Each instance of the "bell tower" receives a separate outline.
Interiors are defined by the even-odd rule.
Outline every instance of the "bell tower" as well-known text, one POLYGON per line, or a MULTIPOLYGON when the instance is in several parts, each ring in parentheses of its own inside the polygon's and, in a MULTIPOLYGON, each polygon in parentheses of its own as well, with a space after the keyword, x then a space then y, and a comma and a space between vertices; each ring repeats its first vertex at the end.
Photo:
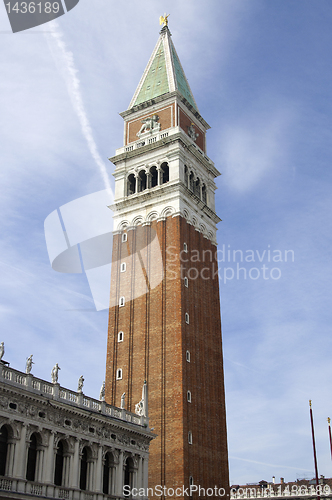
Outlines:
POLYGON ((124 120, 124 144, 110 160, 115 164, 114 234, 106 375, 106 402, 118 406, 124 392, 126 409, 139 413, 143 381, 147 382, 149 393, 149 420, 157 436, 150 446, 149 473, 149 487, 187 488, 192 484, 192 496, 198 498, 198 487, 201 486, 200 497, 218 498, 218 493, 203 493, 202 488, 229 488, 224 385, 216 237, 216 225, 220 220, 215 211, 215 178, 220 174, 206 153, 206 132, 210 127, 200 114, 171 38, 166 17, 159 39, 128 108, 121 115, 124 120))

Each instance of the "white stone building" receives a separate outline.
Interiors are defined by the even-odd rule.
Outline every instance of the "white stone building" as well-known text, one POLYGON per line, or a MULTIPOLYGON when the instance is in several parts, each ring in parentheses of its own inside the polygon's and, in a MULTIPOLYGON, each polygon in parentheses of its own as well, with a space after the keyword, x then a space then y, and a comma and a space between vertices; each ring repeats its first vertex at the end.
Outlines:
POLYGON ((108 498, 123 498, 123 485, 147 489, 149 444, 155 436, 149 428, 148 416, 140 416, 85 396, 82 392, 74 392, 60 386, 57 382, 51 383, 11 368, 0 360, 0 498, 13 499, 24 499, 33 497, 78 500, 100 500, 108 498))

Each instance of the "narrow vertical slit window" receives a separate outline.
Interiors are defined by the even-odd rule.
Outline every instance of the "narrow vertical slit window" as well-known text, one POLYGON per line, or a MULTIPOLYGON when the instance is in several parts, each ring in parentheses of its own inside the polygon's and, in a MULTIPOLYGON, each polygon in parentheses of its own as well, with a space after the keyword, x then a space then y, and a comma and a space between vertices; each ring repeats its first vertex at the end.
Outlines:
POLYGON ((126 270, 126 263, 121 263, 121 272, 125 272, 126 270))
POLYGON ((118 342, 123 342, 124 335, 123 331, 119 331, 121 332, 118 332, 118 342))
POLYGON ((188 433, 188 442, 190 445, 193 444, 192 432, 190 430, 188 433))
POLYGON ((184 283, 185 287, 189 288, 188 287, 188 283, 189 285, 188 278, 186 277, 184 277, 184 283))
POLYGON ((189 314, 187 313, 185 313, 185 321, 188 325, 189 323, 189 314))
POLYGON ((119 307, 123 307, 125 304, 125 297, 120 297, 119 302, 119 307))
POLYGON ((187 391, 187 402, 190 402, 190 404, 192 400, 191 397, 191 391, 187 391))
POLYGON ((122 242, 127 242, 127 233, 123 233, 122 236, 122 242))
POLYGON ((189 362, 190 362, 190 352, 188 349, 186 352, 186 361, 189 362))
POLYGON ((186 254, 188 251, 188 247, 187 243, 184 243, 183 245, 183 249, 186 254))
POLYGON ((120 368, 118 369, 117 370, 116 379, 118 380, 122 380, 122 369, 120 368))

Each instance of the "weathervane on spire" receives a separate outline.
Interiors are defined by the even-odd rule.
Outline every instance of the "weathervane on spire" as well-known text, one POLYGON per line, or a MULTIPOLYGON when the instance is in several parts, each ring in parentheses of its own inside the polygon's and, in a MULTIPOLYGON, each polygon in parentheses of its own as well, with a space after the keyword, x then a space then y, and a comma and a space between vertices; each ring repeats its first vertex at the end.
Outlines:
POLYGON ((166 15, 166 14, 165 12, 164 16, 160 16, 159 21, 161 26, 163 24, 166 26, 168 26, 168 18, 170 14, 166 15))

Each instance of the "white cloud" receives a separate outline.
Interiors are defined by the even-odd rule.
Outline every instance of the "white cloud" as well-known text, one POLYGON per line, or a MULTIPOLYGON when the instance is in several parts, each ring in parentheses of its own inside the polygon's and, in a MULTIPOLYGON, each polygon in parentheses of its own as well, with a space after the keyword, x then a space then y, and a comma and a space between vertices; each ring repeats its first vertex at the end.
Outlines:
POLYGON ((236 124, 229 124, 225 126, 220 143, 220 150, 223 160, 224 180, 231 189, 241 192, 250 191, 274 169, 282 164, 285 159, 287 152, 288 138, 289 130, 294 118, 288 110, 274 109, 269 116, 258 116, 253 107, 251 107, 252 116, 241 117, 236 124))

